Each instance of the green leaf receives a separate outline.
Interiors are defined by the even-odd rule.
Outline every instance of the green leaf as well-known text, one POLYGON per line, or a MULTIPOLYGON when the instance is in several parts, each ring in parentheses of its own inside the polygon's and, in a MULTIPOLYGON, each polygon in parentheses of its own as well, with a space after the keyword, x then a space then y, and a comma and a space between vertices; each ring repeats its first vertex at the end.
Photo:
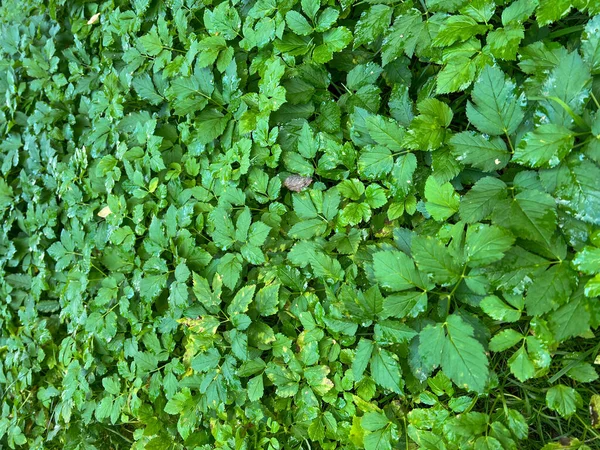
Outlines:
POLYGON ((520 333, 512 329, 505 329, 493 337, 490 342, 490 350, 497 352, 503 351, 508 349, 512 347, 524 339, 524 336, 520 333))
POLYGON ((370 368, 371 376, 376 383, 385 389, 390 390, 398 394, 402 394, 402 390, 404 383, 401 377, 401 370, 397 360, 393 358, 392 353, 377 346, 371 357, 370 364, 370 368))
POLYGON ((308 383, 318 394, 322 396, 326 394, 327 392, 333 388, 333 382, 326 377, 330 371, 329 367, 321 365, 308 368, 304 369, 304 374, 305 378, 308 383))
POLYGON ((464 41, 475 35, 483 33, 487 30, 487 26, 479 24, 472 18, 468 16, 458 15, 452 15, 444 21, 432 43, 434 46, 441 47, 446 47, 460 41, 464 41))
POLYGON ((529 356, 524 346, 521 346, 511 357, 508 362, 509 367, 511 372, 519 381, 523 382, 534 377, 535 373, 535 369, 534 365, 529 356))
POLYGON ((242 269, 242 262, 240 254, 231 253, 227 253, 220 259, 218 265, 218 269, 219 273, 222 277, 224 285, 230 289, 234 289, 240 277, 242 269))
POLYGON ((299 13, 295 11, 289 11, 286 15, 286 22, 289 28, 295 33, 299 35, 304 36, 310 35, 313 31, 312 27, 309 23, 306 18, 299 13))
POLYGON ((555 339, 559 342, 571 337, 581 335, 587 332, 590 327, 590 308, 588 299, 584 297, 580 288, 571 298, 569 302, 565 304, 551 314, 550 319, 555 339))
POLYGON ((279 294, 280 284, 272 284, 266 286, 259 290, 256 294, 255 301, 256 307, 259 313, 263 316, 268 316, 276 314, 278 310, 279 298, 279 294))
POLYGON ((485 138, 484 136, 469 132, 462 132, 452 137, 449 141, 452 147, 453 154, 457 160, 465 164, 469 164, 476 168, 486 172, 494 172, 503 169, 508 163, 510 159, 510 154, 503 140, 497 137, 493 138, 485 138))
POLYGON ((519 45, 525 36, 523 26, 517 24, 514 24, 489 32, 487 36, 487 41, 490 46, 490 51, 495 58, 507 60, 515 60, 519 49, 519 45))
POLYGON ((352 363, 352 370, 355 380, 360 381, 367 367, 373 351, 374 347, 373 342, 365 338, 361 338, 356 348, 355 357, 352 363))
POLYGON ((403 148, 404 131, 398 124, 391 120, 386 120, 379 116, 369 116, 366 120, 367 128, 371 137, 375 142, 388 148, 392 151, 401 151, 403 148))
POLYGON ((248 310, 248 307, 252 301, 256 287, 254 284, 249 286, 245 286, 238 291, 229 305, 227 311, 230 316, 233 315, 245 312, 248 310))
POLYGON ((148 74, 143 74, 133 79, 132 84, 133 87, 139 96, 153 105, 158 105, 164 101, 163 97, 157 93, 154 85, 151 78, 148 74))
POLYGON ((390 317, 403 318, 408 316, 411 317, 415 317, 426 309, 427 305, 427 296, 426 292, 410 291, 405 293, 392 295, 385 297, 383 307, 385 316, 390 317))
POLYGON ((494 295, 490 295, 482 299, 480 306, 484 312, 495 320, 507 322, 515 322, 519 320, 521 316, 521 311, 513 308, 494 295))
POLYGON ((435 150, 441 146, 445 139, 446 135, 446 129, 451 123, 453 116, 453 112, 449 106, 436 99, 430 98, 422 101, 418 105, 419 115, 412 120, 410 127, 407 131, 404 142, 408 148, 429 151, 435 150))
POLYGON ((552 70, 542 86, 542 92, 545 99, 540 100, 540 107, 549 121, 554 124, 570 127, 574 120, 577 120, 575 116, 581 113, 590 93, 591 77, 589 70, 577 51, 561 56, 556 67, 552 70))
POLYGON ((472 102, 467 103, 467 115, 470 121, 479 131, 493 136, 511 134, 515 131, 523 119, 523 99, 518 97, 515 92, 516 88, 515 84, 506 78, 503 72, 498 67, 487 66, 482 72, 475 84, 472 93, 472 102))
POLYGON ((559 204, 573 214, 577 219, 594 224, 600 224, 600 168, 589 160, 573 155, 556 168, 542 172, 540 177, 549 190, 553 190, 559 204))
POLYGON ((373 268, 376 280, 383 287, 396 291, 401 291, 411 289, 418 285, 418 275, 413 262, 406 254, 398 251, 383 251, 374 254, 373 259, 373 268))
POLYGON ((458 211, 460 202, 459 196, 454 190, 453 186, 447 182, 440 185, 434 176, 429 176, 425 185, 425 197, 427 200, 425 204, 427 210, 436 221, 444 221, 450 217, 458 211))
POLYGON ((487 265, 500 259, 504 256, 504 253, 510 249, 515 240, 511 233, 504 229, 494 226, 490 226, 482 224, 477 224, 469 227, 466 234, 465 249, 468 260, 468 265, 472 267, 477 267, 487 265))
POLYGON ((478 181, 473 186, 461 200, 459 207, 461 219, 468 223, 474 223, 486 219, 492 212, 498 202, 507 197, 506 188, 506 184, 502 181, 496 178, 488 177, 484 177, 478 181))
POLYGON ((209 32, 214 35, 221 35, 224 39, 231 40, 238 36, 238 32, 241 26, 241 21, 237 10, 231 7, 227 2, 222 2, 212 11, 206 9, 204 13, 204 24, 209 32))
POLYGON ((591 275, 600 272, 600 248, 590 246, 586 246, 578 252, 575 257, 572 261, 573 266, 578 270, 586 274, 591 275))
POLYGON ((559 264, 551 267, 546 271, 536 277, 532 284, 528 287, 525 302, 528 314, 540 316, 552 310, 569 298, 577 282, 576 275, 566 264, 559 264))
POLYGON ((549 243, 551 238, 554 233, 556 226, 557 215, 556 210, 556 204, 553 198, 547 194, 533 190, 528 190, 518 194, 512 199, 502 201, 497 204, 493 213, 493 222, 508 229, 513 232, 516 236, 542 243, 549 243))
POLYGON ((393 9, 387 6, 382 4, 370 6, 370 8, 362 13, 356 25, 354 32, 354 48, 366 44, 371 43, 384 33, 390 25, 393 9))
POLYGON ((433 281, 439 284, 450 284, 455 283, 460 279, 462 268, 461 264, 451 252, 450 249, 443 245, 439 240, 429 237, 415 236, 412 241, 412 255, 417 265, 422 272, 430 275, 433 281))
POLYGON ((326 223, 320 219, 311 219, 296 223, 289 231, 288 234, 292 237, 298 239, 308 239, 317 236, 322 235, 325 231, 327 227, 326 223))
POLYGON ((590 20, 589 20, 585 26, 581 41, 581 49, 583 57, 583 60, 588 66, 592 75, 597 75, 600 71, 600 38, 597 32, 600 26, 600 15, 597 15, 590 20))
POLYGON ((574 134, 564 126, 552 124, 543 124, 533 131, 526 134, 515 150, 513 161, 531 167, 555 167, 566 157, 573 147, 574 141, 574 134))
POLYGON ((411 190, 411 186, 413 182, 413 176, 417 166, 417 159, 413 153, 409 153, 407 154, 401 155, 397 158, 392 170, 392 178, 395 188, 400 192, 407 193, 411 190))
POLYGON ((361 152, 358 162, 358 167, 359 173, 368 179, 375 180, 380 179, 391 171, 394 164, 394 160, 391 151, 387 148, 383 146, 366 146, 361 152))
POLYGON ((577 410, 579 408, 583 406, 583 402, 579 393, 572 388, 559 384, 559 385, 549 388, 546 394, 546 404, 550 409, 559 413, 561 417, 567 418, 574 414, 577 410))
POLYGON ((430 367, 441 365, 442 369, 458 386, 478 392, 483 392, 488 376, 488 361, 483 346, 473 336, 473 328, 459 316, 454 314, 447 317, 445 324, 434 326, 429 325, 421 331, 420 336, 419 352, 430 367))
POLYGON ((255 402, 259 400, 263 397, 264 393, 263 376, 261 374, 254 377, 249 380, 247 386, 248 398, 251 402, 255 402))
POLYGON ((230 119, 229 115, 224 115, 216 109, 207 109, 198 115, 194 128, 194 135, 199 143, 205 145, 211 142, 220 136, 224 131, 226 126, 230 119))
POLYGON ((374 340, 380 345, 405 343, 411 341, 413 337, 417 335, 416 331, 404 324, 398 321, 388 320, 384 320, 377 323, 374 328, 374 340))
POLYGON ((321 4, 320 0, 301 0, 301 4, 303 12, 304 12, 309 18, 314 19, 316 15, 319 10, 321 4))
POLYGON ((298 391, 299 387, 300 375, 281 365, 273 362, 269 362, 265 370, 265 373, 269 379, 276 387, 277 396, 286 398, 294 396, 298 391))
POLYGON ((478 70, 478 59, 460 55, 449 59, 443 69, 438 73, 436 87, 436 94, 444 94, 466 90, 474 80, 478 70))

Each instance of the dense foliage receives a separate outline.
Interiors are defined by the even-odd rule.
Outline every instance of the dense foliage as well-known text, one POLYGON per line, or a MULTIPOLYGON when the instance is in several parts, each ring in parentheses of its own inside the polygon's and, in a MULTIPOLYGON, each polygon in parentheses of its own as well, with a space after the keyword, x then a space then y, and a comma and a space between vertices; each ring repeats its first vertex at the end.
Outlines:
POLYGON ((0 299, 0 447, 37 449, 481 449, 594 448, 600 443, 598 384, 600 302, 600 1, 596 0, 223 0, 5 0, 0 10, 0 299))

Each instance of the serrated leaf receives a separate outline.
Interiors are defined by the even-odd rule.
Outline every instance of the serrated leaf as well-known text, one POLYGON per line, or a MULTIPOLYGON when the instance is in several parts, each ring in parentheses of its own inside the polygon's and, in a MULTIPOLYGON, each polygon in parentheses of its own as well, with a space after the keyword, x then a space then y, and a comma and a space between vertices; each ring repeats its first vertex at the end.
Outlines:
POLYGON ((493 136, 513 133, 522 121, 524 116, 522 104, 523 100, 517 97, 515 84, 506 78, 505 74, 498 67, 486 66, 475 83, 472 93, 472 102, 467 103, 467 115, 470 121, 479 131, 493 136))
POLYGON ((373 268, 376 279, 381 286, 396 291, 401 291, 410 289, 417 286, 418 275, 413 262, 406 254, 398 251, 383 251, 375 254, 373 258, 373 268))
POLYGON ((549 389, 546 394, 546 404, 550 409, 559 413, 563 417, 569 417, 572 415, 582 406, 583 402, 580 394, 573 389, 564 385, 560 384, 549 389))
POLYGON ((420 334, 419 352, 431 367, 441 365, 442 369, 455 383, 461 387, 478 392, 482 392, 487 382, 488 372, 488 360, 485 354, 483 346, 473 337, 473 329, 459 316, 453 314, 448 316, 443 326, 428 326, 420 334))
POLYGON ((460 204, 459 196, 455 191, 451 184, 447 182, 442 184, 438 183, 435 177, 429 176, 425 185, 425 197, 427 200, 425 204, 427 210, 436 221, 442 221, 447 219, 457 212, 460 204))
POLYGON ((486 219, 492 212, 498 202, 507 197, 506 184, 502 181, 496 178, 488 177, 484 177, 474 184, 472 188, 462 198, 459 207, 461 219, 468 223, 474 223, 486 219))
POLYGON ((402 390, 404 383, 402 379, 400 366, 395 358, 394 359, 391 353, 384 349, 376 347, 370 361, 370 374, 374 381, 380 386, 398 394, 402 394, 402 390))
POLYGON ((510 153, 507 149, 506 145, 503 140, 497 137, 487 139, 483 136, 468 132, 462 132, 452 137, 449 141, 452 147, 453 154, 457 160, 464 164, 469 164, 476 168, 486 172, 494 172, 503 169, 508 163, 511 157, 510 153))
POLYGON ((391 20, 393 9, 387 6, 382 4, 371 6, 368 10, 362 13, 360 18, 356 24, 354 40, 354 48, 364 44, 371 43, 385 32, 389 26, 391 20))
POLYGON ((524 136, 516 149, 513 157, 513 161, 530 167, 555 167, 566 157, 573 147, 574 141, 574 134, 564 126, 552 124, 543 124, 531 132, 524 136))

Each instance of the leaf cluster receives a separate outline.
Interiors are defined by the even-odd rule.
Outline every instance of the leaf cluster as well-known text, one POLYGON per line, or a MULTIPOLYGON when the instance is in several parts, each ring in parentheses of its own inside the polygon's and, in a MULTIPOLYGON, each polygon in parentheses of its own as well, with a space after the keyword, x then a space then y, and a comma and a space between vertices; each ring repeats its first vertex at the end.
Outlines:
POLYGON ((325 449, 463 449, 592 448, 600 440, 598 387, 600 294, 600 2, 594 0, 339 0, 178 0, 6 1, 0 7, 0 329, 0 446, 15 449, 325 449))

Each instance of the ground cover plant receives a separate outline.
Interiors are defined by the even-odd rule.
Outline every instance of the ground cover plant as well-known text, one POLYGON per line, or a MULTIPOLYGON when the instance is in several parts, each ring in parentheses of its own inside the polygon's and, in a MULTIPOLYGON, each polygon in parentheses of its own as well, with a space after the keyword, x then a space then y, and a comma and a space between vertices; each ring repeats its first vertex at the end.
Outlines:
POLYGON ((0 447, 15 449, 511 449, 600 448, 600 398, 598 388, 600 302, 600 2, 596 0, 337 0, 106 0, 5 0, 0 8, 0 397, 0 447))

